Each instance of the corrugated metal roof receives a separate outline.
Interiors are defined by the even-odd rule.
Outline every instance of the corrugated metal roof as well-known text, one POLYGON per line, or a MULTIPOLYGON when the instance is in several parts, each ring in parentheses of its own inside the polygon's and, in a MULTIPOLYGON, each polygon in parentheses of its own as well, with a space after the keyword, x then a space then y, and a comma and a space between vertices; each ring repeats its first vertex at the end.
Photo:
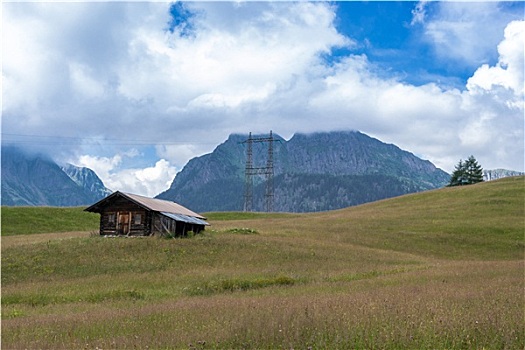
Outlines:
POLYGON ((194 224, 201 225, 209 225, 208 223, 202 220, 195 217, 188 216, 180 214, 177 214, 165 212, 161 212, 161 214, 178 221, 194 224))
POLYGON ((181 205, 174 202, 158 199, 151 198, 133 194, 125 193, 121 192, 121 193, 139 204, 148 208, 152 210, 164 213, 179 214, 190 217, 193 217, 201 219, 206 219, 206 218, 186 208, 181 205))
POLYGON ((158 212, 182 215, 186 217, 190 217, 205 220, 206 218, 174 202, 146 197, 134 194, 126 193, 117 191, 89 207, 84 210, 86 211, 99 213, 104 206, 116 196, 122 196, 142 207, 149 210, 158 212))

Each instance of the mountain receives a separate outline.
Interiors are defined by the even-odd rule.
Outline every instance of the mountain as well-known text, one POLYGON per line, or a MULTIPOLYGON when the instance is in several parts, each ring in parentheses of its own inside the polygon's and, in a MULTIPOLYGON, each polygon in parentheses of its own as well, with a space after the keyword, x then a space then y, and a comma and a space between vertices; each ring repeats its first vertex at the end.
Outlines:
POLYGON ((64 171, 76 184, 80 186, 97 198, 101 199, 109 195, 113 192, 105 187, 103 183, 93 170, 85 167, 78 167, 71 164, 67 164, 61 167, 62 171, 64 171))
POLYGON ((76 206, 94 203, 105 196, 102 182, 91 170, 77 170, 75 181, 52 160, 42 155, 29 154, 11 146, 2 146, 1 153, 1 199, 2 205, 15 206, 76 206), (89 179, 90 183, 82 183, 82 175, 85 180, 89 179), (93 192, 90 187, 97 188, 93 192))
MULTIPOLYGON (((450 176, 428 161, 420 159, 414 155, 391 144, 387 144, 356 131, 306 134, 296 134, 288 142, 276 134, 273 150, 274 172, 274 210, 288 212, 306 212, 336 209, 400 195, 442 187, 448 183, 450 176)), ((190 207, 197 212, 243 210, 246 152, 246 135, 232 135, 211 153, 192 159, 175 178, 169 189, 156 197, 171 200, 190 207)), ((253 207, 255 211, 263 211, 265 184, 263 176, 254 178, 253 207)), ((267 159, 268 143, 253 143, 253 167, 265 167, 267 159)))
POLYGON ((496 180, 502 178, 508 177, 525 175, 525 173, 511 170, 503 169, 496 169, 492 170, 484 170, 483 173, 483 180, 486 181, 496 180))

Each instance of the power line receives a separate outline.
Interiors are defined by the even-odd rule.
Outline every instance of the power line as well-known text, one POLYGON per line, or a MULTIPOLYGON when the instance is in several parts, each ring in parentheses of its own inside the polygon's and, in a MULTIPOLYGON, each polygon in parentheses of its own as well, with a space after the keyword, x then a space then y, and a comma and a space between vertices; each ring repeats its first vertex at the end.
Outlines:
POLYGON ((65 136, 51 135, 22 134, 8 133, 1 133, 2 142, 20 144, 40 144, 44 145, 49 144, 49 145, 64 144, 78 144, 84 142, 93 144, 116 145, 165 145, 188 144, 217 144, 213 142, 203 142, 191 140, 169 141, 134 139, 96 138, 89 138, 65 136))

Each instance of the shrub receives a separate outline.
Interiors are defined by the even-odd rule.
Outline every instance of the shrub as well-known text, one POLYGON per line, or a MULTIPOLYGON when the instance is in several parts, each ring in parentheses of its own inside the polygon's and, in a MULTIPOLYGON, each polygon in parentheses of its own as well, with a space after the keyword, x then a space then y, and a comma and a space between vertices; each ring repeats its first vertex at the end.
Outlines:
POLYGON ((276 276, 278 277, 268 278, 242 279, 236 278, 219 280, 219 281, 210 282, 192 289, 187 289, 186 292, 190 295, 207 295, 228 292, 245 291, 273 286, 289 286, 296 283, 296 279, 286 276, 276 276))
POLYGON ((246 228, 233 228, 226 231, 227 233, 240 234, 258 234, 258 231, 254 229, 246 228))

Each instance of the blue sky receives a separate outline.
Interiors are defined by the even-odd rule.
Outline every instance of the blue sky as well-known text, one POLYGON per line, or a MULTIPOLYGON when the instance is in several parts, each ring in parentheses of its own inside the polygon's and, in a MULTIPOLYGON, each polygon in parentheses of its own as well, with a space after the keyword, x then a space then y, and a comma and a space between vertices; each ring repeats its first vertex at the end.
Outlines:
MULTIPOLYGON (((408 83, 419 85, 435 82, 438 77, 442 84, 448 84, 461 89, 481 63, 495 64, 498 59, 497 47, 493 45, 487 48, 480 49, 479 55, 475 61, 461 59, 461 57, 441 57, 435 47, 435 43, 429 40, 425 35, 425 25, 421 23, 413 23, 416 4, 408 1, 396 2, 371 1, 373 2, 337 2, 337 14, 336 27, 342 32, 353 38, 357 43, 355 50, 342 50, 342 55, 355 54, 366 54, 369 59, 391 73, 395 74, 408 83)), ((503 39, 503 24, 512 19, 523 19, 524 2, 500 3, 496 6, 505 18, 503 23, 494 23, 493 31, 499 30, 499 40, 503 39)), ((442 3, 437 2, 425 3, 425 17, 427 22, 440 18, 442 3)), ((479 6, 479 3, 471 2, 467 6, 479 6)))
POLYGON ((409 151, 450 172, 459 159, 474 155, 485 169, 504 168, 523 171, 523 74, 524 2, 356 2, 96 2, 58 3, 2 2, 3 41, 2 141, 48 153, 56 160, 93 168, 109 188, 153 196, 166 189, 178 171, 193 157, 210 152, 232 133, 267 133, 270 129, 288 139, 296 132, 358 130, 409 151))

